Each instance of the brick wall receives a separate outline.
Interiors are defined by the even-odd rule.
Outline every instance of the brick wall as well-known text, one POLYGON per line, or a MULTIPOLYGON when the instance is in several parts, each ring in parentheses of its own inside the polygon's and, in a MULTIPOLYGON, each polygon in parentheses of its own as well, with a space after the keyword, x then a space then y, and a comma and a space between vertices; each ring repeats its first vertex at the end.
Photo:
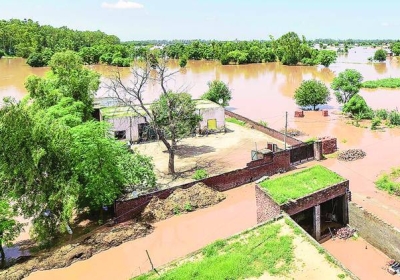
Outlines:
POLYGON ((292 202, 290 201, 282 205, 281 204, 281 209, 290 215, 293 215, 309 208, 327 201, 334 198, 345 194, 349 188, 349 181, 347 180, 345 181, 330 187, 323 189, 305 197, 297 199, 297 200, 292 202))
POLYGON ((257 212, 257 223, 262 223, 280 215, 281 212, 280 207, 276 202, 274 202, 272 198, 270 198, 264 190, 256 184, 255 187, 256 202, 257 212))
POLYGON ((390 257, 398 261, 400 260, 400 233, 399 229, 395 228, 374 215, 355 203, 350 201, 349 206, 349 221, 350 225, 356 229, 363 238, 371 244, 376 247, 390 257))
POLYGON ((333 153, 337 151, 337 138, 328 137, 324 137, 319 139, 322 141, 322 153, 325 154, 329 154, 333 153))
POLYGON ((228 190, 257 180, 266 175, 270 176, 282 170, 286 171, 290 170, 290 150, 282 151, 273 154, 272 161, 268 162, 260 162, 260 164, 256 166, 251 166, 203 179, 198 181, 192 182, 171 188, 150 193, 137 198, 123 201, 116 201, 114 205, 115 213, 117 222, 127 221, 140 213, 150 201, 153 196, 156 196, 162 199, 166 198, 177 188, 188 188, 199 182, 202 182, 220 192, 228 190))
MULTIPOLYGON (((245 122, 250 125, 251 125, 252 128, 264 133, 283 142, 284 140, 284 134, 278 131, 268 127, 266 127, 254 121, 240 115, 227 110, 225 110, 225 114, 229 116, 245 122)), ((286 139, 287 143, 292 146, 295 145, 303 143, 303 142, 293 137, 287 135, 286 139)))

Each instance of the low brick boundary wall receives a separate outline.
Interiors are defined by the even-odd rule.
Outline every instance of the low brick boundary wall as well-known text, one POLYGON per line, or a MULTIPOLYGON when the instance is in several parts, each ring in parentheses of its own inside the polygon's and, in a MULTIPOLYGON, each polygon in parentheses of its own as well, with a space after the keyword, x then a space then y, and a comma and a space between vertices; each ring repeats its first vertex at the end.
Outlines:
POLYGON ((337 151, 337 138, 329 137, 318 138, 322 141, 322 153, 325 154, 331 154, 337 151))
POLYGON ((282 205, 281 204, 281 209, 289 215, 293 215, 298 213, 315 205, 323 203, 338 196, 345 195, 349 188, 349 181, 347 180, 337 184, 323 189, 305 197, 297 199, 297 200, 292 202, 290 201, 282 205))
POLYGON ((290 150, 282 151, 273 154, 271 161, 266 162, 260 161, 258 166, 251 165, 244 168, 235 170, 225 173, 189 183, 144 195, 134 199, 120 201, 116 201, 114 205, 115 214, 117 222, 124 222, 138 215, 146 206, 154 196, 163 199, 167 198, 176 188, 188 188, 199 182, 201 182, 214 189, 221 192, 255 181, 267 175, 270 176, 281 171, 287 171, 291 169, 290 160, 290 150))
POLYGON ((400 262, 400 231, 396 228, 382 220, 373 214, 364 209, 364 208, 353 202, 349 202, 349 214, 350 226, 354 227, 364 239, 393 259, 400 262))
POLYGON ((268 195, 260 186, 256 184, 255 187, 256 204, 257 214, 257 224, 262 223, 272 219, 280 215, 281 214, 281 210, 279 205, 270 197, 268 195))
MULTIPOLYGON (((245 117, 227 110, 225 110, 225 114, 230 117, 233 117, 237 119, 245 122, 251 125, 253 129, 255 129, 266 134, 283 142, 285 137, 284 134, 278 131, 268 127, 262 125, 256 122, 245 117)), ((303 142, 293 137, 289 136, 286 137, 286 141, 290 146, 296 145, 304 143, 303 142)))

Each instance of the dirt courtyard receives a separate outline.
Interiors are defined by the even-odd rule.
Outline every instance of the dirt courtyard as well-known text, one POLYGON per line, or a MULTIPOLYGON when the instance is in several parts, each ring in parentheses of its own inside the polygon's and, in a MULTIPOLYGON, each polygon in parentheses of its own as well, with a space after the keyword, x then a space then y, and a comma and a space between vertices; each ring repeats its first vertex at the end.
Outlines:
POLYGON ((251 150, 266 148, 267 143, 274 143, 283 148, 284 144, 280 141, 254 129, 230 123, 226 123, 227 133, 221 133, 211 134, 207 136, 199 136, 187 138, 178 143, 178 148, 175 159, 175 168, 177 172, 177 179, 167 174, 168 166, 168 154, 163 142, 157 142, 135 145, 131 148, 137 149, 141 153, 152 157, 154 162, 158 183, 164 187, 173 186, 192 181, 192 177, 195 171, 199 169, 205 169, 210 176, 245 167, 247 163, 251 161, 251 150))

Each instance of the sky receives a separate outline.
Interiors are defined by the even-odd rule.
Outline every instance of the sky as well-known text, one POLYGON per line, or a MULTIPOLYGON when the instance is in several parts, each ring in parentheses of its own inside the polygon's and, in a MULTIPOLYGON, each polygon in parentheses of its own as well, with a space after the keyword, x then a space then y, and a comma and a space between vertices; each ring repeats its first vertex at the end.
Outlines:
POLYGON ((333 1, 319 0, 249 0, 245 1, 207 0, 99 0, 0 0, 0 19, 8 20, 12 18, 23 19, 31 19, 43 25, 47 24, 57 27, 66 26, 73 29, 84 30, 100 30, 106 33, 116 35, 123 41, 157 39, 193 39, 238 40, 269 39, 269 34, 278 37, 290 31, 303 35, 308 39, 324 38, 343 39, 351 38, 356 39, 400 39, 400 18, 398 14, 400 7, 400 0, 382 0, 378 1, 358 0, 337 0, 333 1))

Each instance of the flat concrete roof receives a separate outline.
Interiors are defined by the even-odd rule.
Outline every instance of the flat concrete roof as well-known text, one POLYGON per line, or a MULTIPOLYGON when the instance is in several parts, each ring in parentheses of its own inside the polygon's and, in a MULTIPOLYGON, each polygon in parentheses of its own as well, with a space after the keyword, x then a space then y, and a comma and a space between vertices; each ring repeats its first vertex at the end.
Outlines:
MULTIPOLYGON (((134 117, 146 115, 144 110, 138 106, 135 106, 136 112, 129 106, 114 106, 118 103, 109 98, 105 98, 104 100, 98 99, 95 100, 95 108, 100 109, 101 115, 107 119, 113 118, 134 117), (107 106, 107 104, 111 104, 111 106, 107 106)), ((196 104, 196 109, 201 110, 220 108, 223 108, 218 104, 208 100, 198 99, 193 99, 196 104)), ((151 103, 143 105, 150 110, 151 103)))
POLYGON ((295 173, 282 176, 277 178, 265 180, 259 184, 262 189, 266 191, 273 200, 280 205, 282 205, 291 200, 295 200, 309 195, 320 190, 337 184, 345 181, 345 179, 334 172, 320 165, 317 165, 312 167, 295 173))

